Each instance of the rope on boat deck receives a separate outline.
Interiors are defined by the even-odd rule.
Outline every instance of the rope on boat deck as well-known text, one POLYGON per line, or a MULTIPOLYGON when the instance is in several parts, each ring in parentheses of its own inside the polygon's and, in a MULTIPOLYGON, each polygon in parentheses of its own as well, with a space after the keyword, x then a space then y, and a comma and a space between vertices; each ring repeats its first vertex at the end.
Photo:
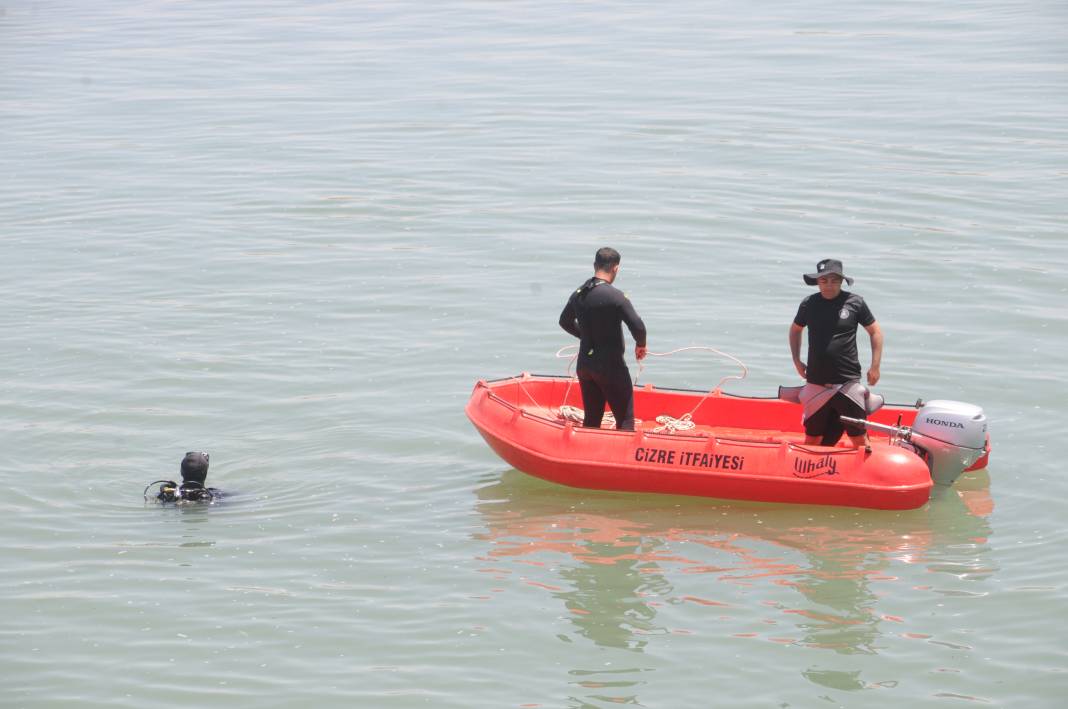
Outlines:
MULTIPOLYGON (((653 433, 673 433, 693 430, 696 425, 692 417, 709 396, 720 391, 722 386, 726 381, 734 379, 741 381, 748 376, 748 368, 741 360, 729 354, 708 346, 686 346, 662 353, 646 352, 648 356, 665 357, 684 351, 699 350, 713 352, 736 362, 742 369, 741 375, 726 375, 695 406, 691 411, 677 418, 666 415, 657 416, 655 420, 661 425, 653 429, 653 433)), ((567 370, 568 383, 562 401, 566 401, 573 383, 578 378, 571 375, 571 369, 578 357, 578 345, 569 345, 557 350, 555 357, 569 359, 567 370), (565 354, 566 350, 575 349, 575 354, 565 354)), ((559 417, 580 423, 584 421, 583 409, 567 405, 561 405, 558 410, 559 417)), ((614 428, 615 418, 609 409, 601 423, 610 423, 614 428)), ((644 363, 639 361, 639 371, 633 382, 636 386, 644 369, 644 363)), ((524 388, 524 391, 533 402, 533 398, 524 388)))
POLYGON ((676 418, 666 415, 657 416, 655 420, 661 425, 653 429, 652 433, 666 433, 673 434, 680 431, 688 431, 694 429, 696 425, 691 418, 691 414, 687 413, 680 417, 676 418))
MULTIPOLYGON (((559 409, 559 415, 563 418, 580 424, 584 423, 584 410, 580 408, 568 405, 562 405, 559 409)), ((612 410, 605 410, 602 420, 602 427, 608 427, 615 428, 616 422, 612 410)))

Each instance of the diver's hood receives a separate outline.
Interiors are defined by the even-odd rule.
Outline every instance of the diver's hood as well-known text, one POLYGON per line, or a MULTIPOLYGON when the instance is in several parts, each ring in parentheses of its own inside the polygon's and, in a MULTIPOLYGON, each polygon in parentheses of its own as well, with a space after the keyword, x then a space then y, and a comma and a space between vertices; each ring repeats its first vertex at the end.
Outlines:
POLYGON ((187 452, 181 463, 181 473, 184 482, 196 482, 203 485, 207 476, 209 464, 209 454, 202 452, 187 452))

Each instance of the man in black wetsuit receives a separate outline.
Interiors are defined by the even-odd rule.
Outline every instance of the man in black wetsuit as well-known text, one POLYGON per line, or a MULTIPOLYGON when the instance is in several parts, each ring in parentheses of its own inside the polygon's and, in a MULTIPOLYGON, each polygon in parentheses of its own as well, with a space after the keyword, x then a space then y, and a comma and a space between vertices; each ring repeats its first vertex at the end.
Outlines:
POLYGON ((620 254, 614 249, 606 247, 597 251, 594 263, 595 274, 571 295, 559 318, 560 327, 580 339, 577 370, 584 406, 584 427, 599 428, 603 417, 606 401, 613 412, 618 430, 634 430, 633 397, 633 384, 624 359, 625 348, 621 324, 625 322, 636 343, 635 356, 639 361, 646 356, 646 328, 626 295, 612 286, 620 267, 620 254))
POLYGON ((841 423, 839 415, 862 419, 867 417, 868 390, 860 382, 861 373, 856 340, 857 325, 864 327, 870 336, 872 357, 867 376, 867 383, 873 386, 879 381, 883 339, 881 330, 862 296, 842 290, 843 279, 852 286, 853 279, 844 275, 842 262, 827 258, 817 264, 817 272, 803 276, 806 285, 818 285, 819 292, 809 296, 802 301, 790 327, 788 339, 795 367, 807 383, 801 391, 800 400, 805 406, 806 444, 836 445, 844 429, 855 447, 867 445, 865 431, 861 428, 841 423), (800 360, 801 333, 808 326, 807 364, 800 360))

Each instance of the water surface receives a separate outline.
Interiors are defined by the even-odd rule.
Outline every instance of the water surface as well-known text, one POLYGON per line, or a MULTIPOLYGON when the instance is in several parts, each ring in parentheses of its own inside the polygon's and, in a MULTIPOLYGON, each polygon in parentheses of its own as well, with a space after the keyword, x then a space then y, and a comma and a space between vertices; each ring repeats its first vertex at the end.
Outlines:
MULTIPOLYGON (((794 4, 556 2, 228 3, 121 2, 91 7, 62 1, 0 5, 0 251, 6 274, 0 285, 0 442, 6 452, 0 530, 5 566, 0 644, 7 706, 417 706, 456 707, 1054 705, 1065 692, 1063 500, 1068 493, 1057 454, 1065 397, 1068 134, 1068 16, 1057 2, 794 4), (947 397, 982 404, 990 418, 995 451, 988 470, 965 478, 918 510, 899 513, 586 492, 551 486, 510 469, 484 445, 461 411, 476 379, 565 369, 553 353, 569 341, 555 322, 570 289, 587 277, 594 250, 608 243, 624 253, 620 281, 647 322, 655 352, 698 343, 730 351, 750 365, 749 379, 727 390, 763 396, 794 380, 785 331, 806 288, 799 277, 825 256, 841 258, 887 334, 880 391, 892 402, 947 397), (146 482, 175 475, 184 451, 211 452, 211 482, 232 494, 212 508, 163 509, 141 502, 146 482)), ((696 354, 649 362, 641 381, 695 388, 712 386, 732 365, 696 354)))

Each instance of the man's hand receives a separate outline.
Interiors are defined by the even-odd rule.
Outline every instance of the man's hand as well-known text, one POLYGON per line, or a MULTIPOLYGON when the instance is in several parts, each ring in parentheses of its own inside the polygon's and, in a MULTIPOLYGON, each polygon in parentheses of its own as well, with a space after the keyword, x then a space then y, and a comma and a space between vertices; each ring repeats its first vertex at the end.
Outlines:
POLYGON ((801 377, 801 378, 805 379, 807 376, 807 369, 806 364, 798 359, 794 361, 795 368, 801 377))
POLYGON ((641 361, 646 357, 647 353, 647 346, 635 346, 635 354, 636 360, 641 361))
POLYGON ((880 377, 880 370, 878 365, 869 368, 867 375, 867 380, 869 385, 873 386, 879 381, 880 377))

